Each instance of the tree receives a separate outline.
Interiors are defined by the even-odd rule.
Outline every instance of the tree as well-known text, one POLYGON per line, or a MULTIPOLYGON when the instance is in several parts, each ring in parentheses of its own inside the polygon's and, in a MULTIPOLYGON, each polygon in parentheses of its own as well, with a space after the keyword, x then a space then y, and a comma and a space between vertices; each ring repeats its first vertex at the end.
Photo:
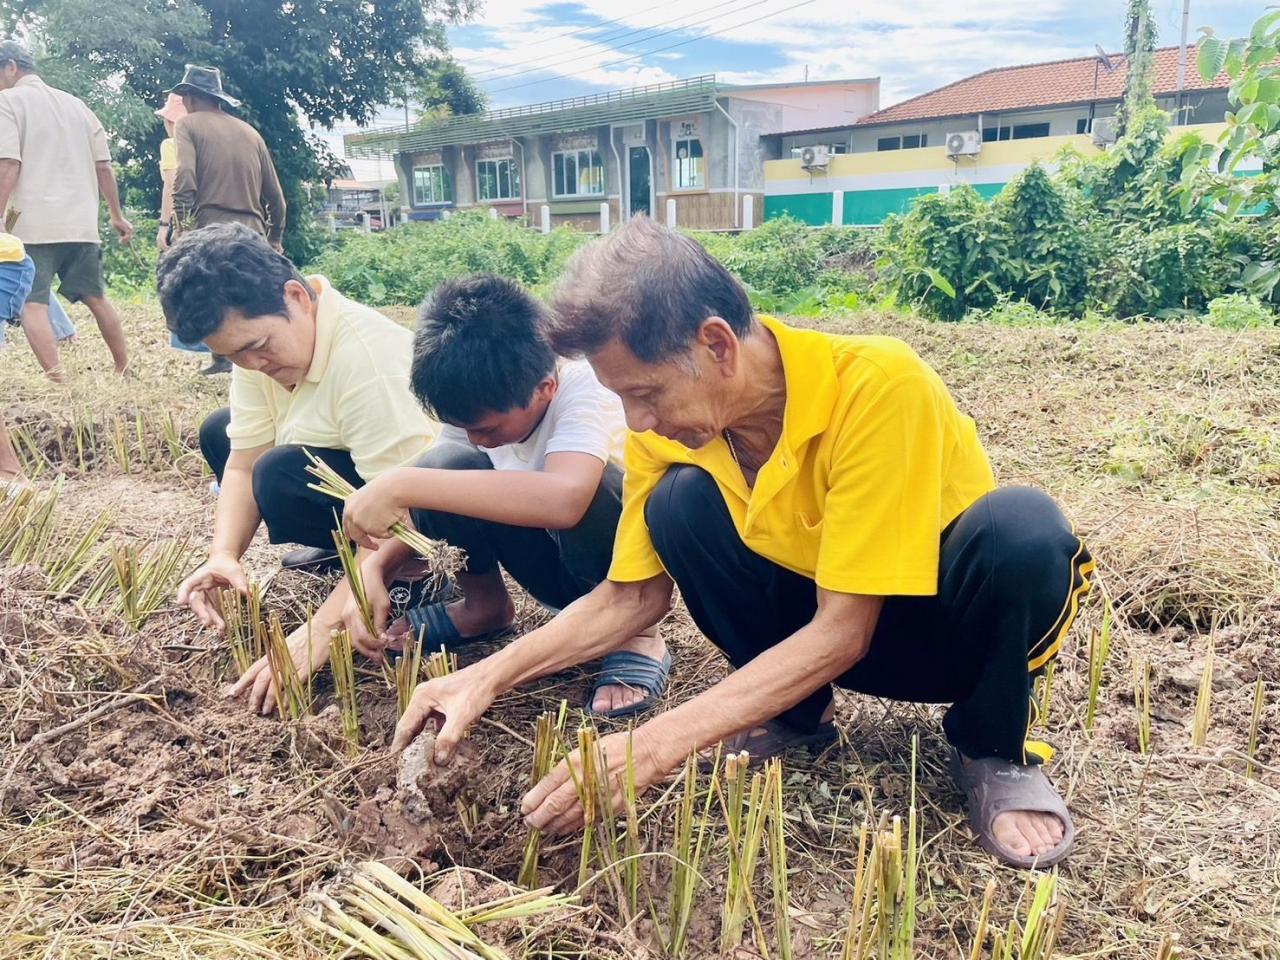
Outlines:
POLYGON ((1138 113, 1152 101, 1153 54, 1158 36, 1158 31, 1151 13, 1149 0, 1129 0, 1126 16, 1125 33, 1125 53, 1127 69, 1124 96, 1117 113, 1117 132, 1122 135, 1138 113))
MULTIPOLYGON (((369 123, 381 105, 397 101, 406 90, 432 95, 434 78, 461 72, 448 55, 444 25, 470 17, 476 0, 175 0, 0 0, 0 16, 8 30, 28 34, 43 51, 46 75, 91 102, 111 132, 133 196, 158 202, 158 179, 154 159, 163 131, 149 112, 162 101, 162 92, 180 79, 185 62, 219 66, 228 92, 245 102, 238 114, 259 129, 271 150, 290 206, 285 244, 292 257, 305 261, 315 250, 304 184, 332 178, 343 166, 304 125, 304 118, 328 128, 339 122, 369 123)), ((441 97, 454 97, 460 85, 454 76, 439 88, 441 97)))

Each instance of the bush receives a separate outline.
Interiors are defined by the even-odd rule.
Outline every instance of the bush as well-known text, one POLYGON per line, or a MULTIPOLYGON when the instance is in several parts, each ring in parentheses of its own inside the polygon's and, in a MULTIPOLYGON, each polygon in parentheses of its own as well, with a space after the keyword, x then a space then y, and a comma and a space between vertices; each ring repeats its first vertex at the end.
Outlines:
POLYGON ((1253 296, 1241 293, 1234 293, 1218 297, 1208 303, 1205 319, 1211 326, 1228 329, 1247 329, 1274 326, 1277 321, 1276 313, 1253 296))
POLYGON ((944 320, 960 320, 969 310, 990 308, 1006 288, 1011 271, 1006 226, 995 216, 991 207, 970 187, 964 185, 947 193, 921 196, 906 215, 892 216, 886 223, 879 266, 881 276, 900 302, 917 303, 925 312, 944 320))
POLYGON ((128 216, 134 227, 134 236, 128 248, 119 244, 108 220, 104 215, 100 224, 100 233, 102 240, 102 271, 104 281, 109 291, 116 296, 133 297, 155 293, 155 269, 159 253, 155 241, 159 219, 129 211, 128 216))
POLYGON ((419 303, 440 281, 463 274, 480 271, 497 273, 536 287, 553 280, 572 251, 587 239, 586 235, 562 227, 545 236, 513 224, 493 220, 481 212, 469 212, 428 224, 411 223, 377 234, 348 234, 340 245, 320 255, 309 268, 328 277, 347 296, 373 306, 419 303))
POLYGON ((1065 184, 1055 183, 1039 164, 1034 164, 1008 184, 994 204, 993 215, 1003 225, 1011 253, 1006 288, 1009 294, 1037 307, 1078 315, 1084 311, 1088 284, 1089 248, 1084 235, 1082 202, 1078 194, 1065 184))

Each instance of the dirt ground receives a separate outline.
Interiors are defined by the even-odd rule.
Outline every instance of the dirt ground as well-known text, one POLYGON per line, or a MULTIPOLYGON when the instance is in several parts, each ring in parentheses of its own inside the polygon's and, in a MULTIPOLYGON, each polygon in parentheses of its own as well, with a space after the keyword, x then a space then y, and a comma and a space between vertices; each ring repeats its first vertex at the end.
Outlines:
MULTIPOLYGON (((1050 776, 1066 791, 1079 831, 1075 853, 1060 869, 1061 958, 1155 958, 1161 939, 1176 931, 1188 958, 1280 960, 1280 330, 1235 333, 1172 325, 1019 328, 931 324, 909 318, 864 315, 820 322, 842 332, 881 332, 905 338, 936 367, 981 432, 1002 484, 1037 484, 1059 499, 1100 561, 1097 583, 1055 671, 1044 736, 1059 750, 1050 776), (1104 595, 1116 610, 1094 729, 1085 730, 1090 638, 1100 630, 1104 595), (1151 751, 1140 753, 1132 664, 1150 665, 1151 751), (1192 718, 1211 641, 1214 665, 1206 744, 1192 747, 1192 718), (1265 693, 1252 778, 1245 775, 1254 685, 1262 677, 1265 693)), ((534 717, 565 699, 575 710, 587 693, 587 671, 562 674, 504 698, 473 732, 463 772, 415 818, 401 815, 395 765, 385 749, 395 716, 395 694, 372 668, 359 675, 362 747, 353 757, 342 738, 327 672, 318 679, 316 713, 293 722, 251 716, 220 692, 235 670, 220 641, 167 602, 136 631, 107 608, 53 596, 37 568, 0 567, 0 704, 7 718, 0 764, 0 958, 338 956, 334 943, 298 921, 307 892, 333 882, 345 864, 378 857, 409 876, 444 871, 446 904, 516 880, 526 835, 515 808, 528 783, 534 717)), ((198 358, 170 350, 155 306, 127 310, 136 371, 117 379, 90 323, 66 362, 72 373, 65 388, 44 384, 23 344, 0 351, 3 407, 43 491, 62 478, 55 516, 70 530, 108 511, 108 536, 118 544, 187 541, 193 565, 208 542, 213 503, 194 443, 200 417, 225 402, 226 381, 197 378, 198 358)), ((923 835, 915 955, 920 958, 968 957, 985 885, 996 879, 993 919, 1003 924, 1026 907, 1026 879, 976 849, 948 775, 938 710, 840 695, 841 748, 786 761, 787 844, 794 956, 839 956, 861 823, 885 813, 905 815, 911 791, 911 737, 919 735, 918 803, 923 835)), ((626 922, 607 883, 588 885, 580 908, 482 933, 513 956, 660 957, 669 870, 657 856, 645 869, 659 900, 654 913, 626 922)), ((717 956, 726 853, 714 813, 686 956, 717 956)), ((669 701, 684 699, 722 675, 723 663, 678 609, 664 625, 675 659, 669 701)), ((266 587, 266 605, 294 624, 323 596, 323 582, 276 572, 279 553, 259 535, 247 562, 266 587)), ((678 789, 645 796, 644 842, 650 851, 669 850, 678 789)), ((571 893, 577 885, 578 844, 571 840, 544 847, 541 880, 571 893)), ((766 943, 733 956, 777 955, 764 875, 757 891, 766 943)), ((543 615, 523 603, 526 628, 543 615)))

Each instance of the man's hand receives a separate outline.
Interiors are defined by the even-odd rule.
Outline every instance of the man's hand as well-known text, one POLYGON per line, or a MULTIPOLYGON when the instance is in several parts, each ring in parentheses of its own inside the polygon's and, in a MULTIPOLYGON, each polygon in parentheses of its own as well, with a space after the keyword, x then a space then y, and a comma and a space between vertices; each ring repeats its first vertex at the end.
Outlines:
POLYGON ((408 509, 397 501, 394 471, 379 477, 360 488, 345 501, 343 512, 343 526, 346 536, 361 546, 374 551, 378 548, 378 541, 391 538, 390 528, 397 522, 408 522, 408 509))
MULTIPOLYGON (((276 690, 273 676, 265 656, 252 665, 223 695, 229 698, 244 697, 251 711, 265 715, 271 713, 276 707, 276 690)), ((287 643, 299 680, 304 682, 318 669, 328 662, 330 650, 330 637, 323 631, 309 630, 307 624, 303 624, 288 636, 287 643)))
POLYGON ((482 661, 457 672, 418 685, 408 707, 397 725, 392 744, 392 751, 402 750, 421 732, 428 720, 435 719, 439 728, 435 740, 434 759, 437 764, 447 763, 468 727, 483 715, 495 698, 484 677, 482 661))
POLYGON ((249 583, 240 562, 234 557, 223 554, 214 554, 183 581, 178 588, 176 599, 180 605, 188 606, 204 625, 222 631, 226 628, 216 601, 216 591, 230 587, 245 595, 249 593, 249 583))
POLYGON ((132 223, 122 215, 111 216, 111 226, 115 230, 120 244, 127 246, 131 241, 134 230, 132 223))
POLYGON ((162 223, 158 228, 156 238, 156 244, 158 251, 162 254, 168 249, 168 237, 171 227, 162 223))
MULTIPOLYGON (((584 825, 584 815, 575 784, 575 776, 580 782, 581 761, 580 752, 575 750, 527 793, 521 802, 521 811, 528 826, 547 834, 562 834, 581 830, 584 825), (570 764, 575 772, 571 777, 570 764)), ((627 743, 629 737, 632 741, 632 764, 637 795, 668 774, 676 764, 662 760, 650 746, 642 728, 632 731, 613 733, 600 739, 599 746, 604 756, 604 768, 597 773, 609 782, 613 813, 623 809, 627 743)))
POLYGON ((350 635, 353 647, 362 654, 372 659, 381 660, 388 640, 384 635, 391 608, 390 597, 380 573, 371 575, 366 565, 363 578, 366 597, 372 617, 375 633, 370 634, 355 598, 349 589, 341 614, 343 623, 350 635))

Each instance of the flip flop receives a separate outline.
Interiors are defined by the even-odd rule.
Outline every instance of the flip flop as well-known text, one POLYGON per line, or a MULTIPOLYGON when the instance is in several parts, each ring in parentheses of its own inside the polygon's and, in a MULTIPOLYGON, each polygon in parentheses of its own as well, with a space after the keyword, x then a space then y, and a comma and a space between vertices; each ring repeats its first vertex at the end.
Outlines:
POLYGON ((503 627, 478 635, 463 637, 447 614, 445 602, 434 602, 407 610, 405 614, 413 637, 422 636, 424 644, 433 650, 443 645, 446 649, 453 649, 467 645, 501 639, 516 632, 514 622, 503 627))
MULTIPOLYGON (((816 755, 821 753, 837 741, 838 736, 834 723, 820 724, 814 731, 806 731, 774 718, 732 735, 721 741, 721 757, 744 751, 748 752, 749 766, 755 766, 790 749, 804 749, 816 755), (755 729, 762 729, 763 733, 753 736, 755 729)), ((699 757, 699 768, 702 773, 711 772, 714 761, 714 746, 712 754, 699 757)))
POLYGON ((672 661, 668 650, 660 662, 651 657, 629 651, 617 651, 604 657, 599 673, 584 706, 585 712, 593 716, 615 719, 625 718, 647 710, 655 705, 666 686, 672 661), (600 687, 617 685, 640 689, 648 693, 647 697, 630 705, 609 711, 596 711, 591 708, 600 687))
POLYGON ((1062 861, 1071 850, 1075 835, 1075 828, 1065 803, 1046 778, 1040 766, 1023 766, 995 758, 978 759, 964 765, 958 753, 954 751, 951 763, 953 777, 966 796, 969 820, 981 847, 1004 863, 1021 869, 1048 868, 1062 861), (1037 857, 1019 855, 1001 845, 995 838, 993 827, 996 817, 1001 813, 1013 811, 1040 812, 1057 816, 1064 826, 1064 834, 1060 843, 1051 850, 1037 857))

